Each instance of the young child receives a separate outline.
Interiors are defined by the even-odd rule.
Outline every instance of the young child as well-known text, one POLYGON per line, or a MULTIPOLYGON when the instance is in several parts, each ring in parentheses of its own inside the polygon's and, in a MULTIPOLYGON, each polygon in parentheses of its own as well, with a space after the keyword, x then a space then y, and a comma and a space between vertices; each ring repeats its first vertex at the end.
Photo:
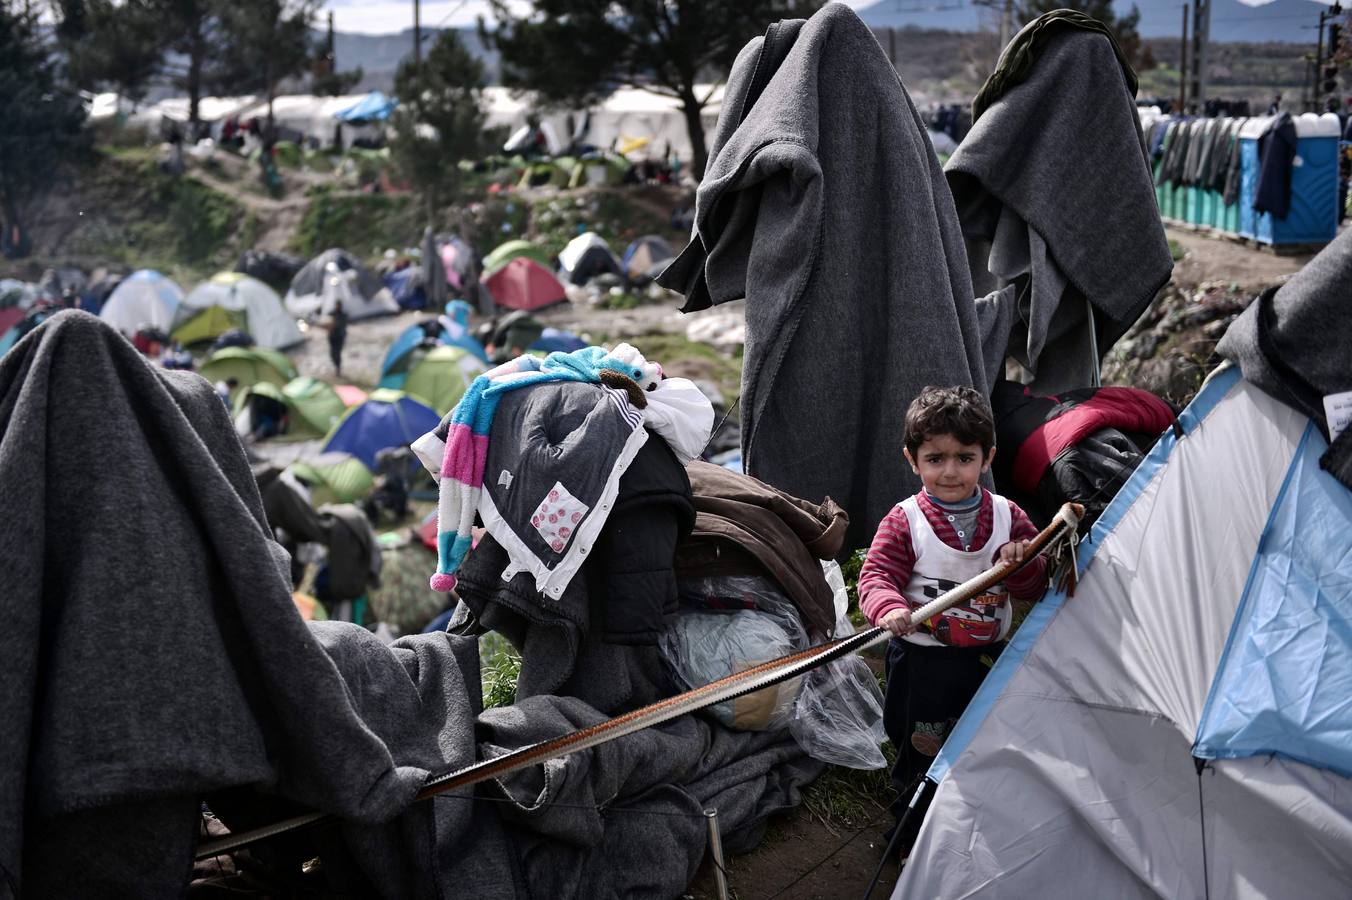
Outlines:
POLYGON ((1019 600, 1038 600, 1046 588, 1046 561, 1039 557, 989 593, 925 622, 912 622, 911 611, 1003 560, 1021 560, 1037 529, 1018 505, 977 485, 995 457, 995 430, 991 409, 982 394, 968 387, 925 387, 911 404, 905 417, 904 455, 924 486, 922 491, 895 506, 879 525, 858 579, 860 606, 870 622, 894 633, 886 654, 885 730, 899 753, 891 778, 900 795, 892 810, 900 816, 918 779, 927 769, 1003 647, 1011 625, 1010 595, 1019 600))

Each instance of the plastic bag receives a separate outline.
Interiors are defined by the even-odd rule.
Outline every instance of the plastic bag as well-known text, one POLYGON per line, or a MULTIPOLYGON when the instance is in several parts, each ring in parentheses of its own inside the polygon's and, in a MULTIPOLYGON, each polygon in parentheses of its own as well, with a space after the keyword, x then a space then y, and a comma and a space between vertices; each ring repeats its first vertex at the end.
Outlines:
MULTIPOLYGON (((880 747, 886 739, 883 723, 883 697, 875 677, 864 661, 854 654, 833 661, 804 675, 790 729, 800 746, 813 758, 833 764, 860 769, 879 769, 888 765, 880 747)), ((834 637, 840 640, 856 633, 848 617, 848 594, 839 565, 833 561, 823 562, 824 575, 832 588, 836 618, 834 637)))
MULTIPOLYGON (((709 611, 688 609, 679 613, 660 641, 660 645, 678 680, 688 690, 793 652, 796 648, 790 631, 778 616, 750 610, 709 611)), ((739 730, 773 730, 787 727, 794 712, 800 679, 795 679, 712 706, 708 709, 723 725, 739 730)))
MULTIPOLYGON (((797 609, 769 577, 729 576, 683 580, 678 586, 682 607, 658 645, 678 681, 689 689, 811 646, 797 609)), ((787 726, 803 750, 820 761, 853 768, 874 769, 887 765, 880 748, 885 736, 882 725, 882 697, 873 674, 859 658, 851 656, 836 660, 791 681, 710 708, 721 723, 740 730, 765 730, 787 726)), ((824 575, 834 591, 837 638, 855 633, 846 615, 848 597, 839 567, 833 562, 824 564, 824 575)))

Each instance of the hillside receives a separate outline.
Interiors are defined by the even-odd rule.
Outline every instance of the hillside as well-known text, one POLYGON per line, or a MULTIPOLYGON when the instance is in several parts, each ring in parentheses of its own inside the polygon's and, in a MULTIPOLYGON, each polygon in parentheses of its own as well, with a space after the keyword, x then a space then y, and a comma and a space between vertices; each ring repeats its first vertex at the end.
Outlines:
MULTIPOLYGON (((1218 42, 1274 42, 1314 44, 1314 32, 1309 26, 1317 24, 1320 11, 1328 7, 1316 0, 1276 0, 1260 5, 1251 5, 1235 0, 1212 0, 1211 39, 1218 42)), ((936 3, 917 3, 912 0, 880 0, 874 4, 858 10, 860 17, 873 28, 915 28, 970 32, 982 28, 993 29, 999 20, 996 13, 962 0, 940 0, 936 3)), ((1113 8, 1126 15, 1134 5, 1141 13, 1140 30, 1143 37, 1150 38, 1178 36, 1181 23, 1181 4, 1172 0, 1115 0, 1113 8)))

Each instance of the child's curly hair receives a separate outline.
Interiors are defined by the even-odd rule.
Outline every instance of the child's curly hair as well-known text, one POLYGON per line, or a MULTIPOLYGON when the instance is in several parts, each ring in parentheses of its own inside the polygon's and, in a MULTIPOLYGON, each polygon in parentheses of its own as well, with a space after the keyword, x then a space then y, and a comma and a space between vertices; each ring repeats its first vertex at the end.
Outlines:
POLYGON ((913 457, 923 442, 928 438, 940 435, 950 435, 963 444, 979 444, 986 455, 995 445, 996 436, 992 410, 986 398, 972 387, 948 387, 926 386, 909 405, 905 419, 904 445, 913 457))

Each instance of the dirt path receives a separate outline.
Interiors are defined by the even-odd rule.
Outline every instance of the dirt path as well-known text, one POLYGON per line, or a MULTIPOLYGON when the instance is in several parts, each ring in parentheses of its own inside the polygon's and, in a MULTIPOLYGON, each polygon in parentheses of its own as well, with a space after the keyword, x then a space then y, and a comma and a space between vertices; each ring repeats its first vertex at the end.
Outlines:
POLYGON ((1291 275, 1300 270, 1314 255, 1279 255, 1269 250, 1255 248, 1226 238, 1214 237, 1184 229, 1169 227, 1165 230, 1169 238, 1179 243, 1186 252, 1184 258, 1176 263, 1173 278, 1177 284, 1197 285, 1204 282, 1217 281, 1236 284, 1243 291, 1260 289, 1291 275))

